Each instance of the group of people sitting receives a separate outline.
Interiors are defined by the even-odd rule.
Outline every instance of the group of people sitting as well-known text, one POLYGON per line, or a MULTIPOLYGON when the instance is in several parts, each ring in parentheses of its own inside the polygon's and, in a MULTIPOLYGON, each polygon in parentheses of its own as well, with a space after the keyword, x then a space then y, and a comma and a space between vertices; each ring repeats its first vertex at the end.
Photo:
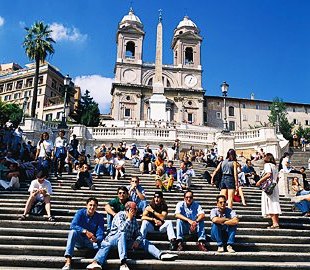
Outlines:
MULTIPOLYGON (((105 263, 111 247, 117 247, 120 261, 121 263, 120 270, 129 270, 127 263, 128 257, 128 250, 143 249, 154 257, 161 260, 175 260, 179 255, 164 252, 159 249, 147 239, 150 233, 165 233, 170 241, 168 249, 181 251, 185 250, 184 241, 187 234, 197 238, 197 247, 199 251, 207 252, 206 241, 206 235, 204 223, 206 217, 205 212, 197 201, 195 201, 193 191, 190 190, 184 191, 184 200, 177 203, 174 214, 176 219, 176 234, 174 230, 172 220, 167 220, 168 208, 161 191, 155 191, 152 200, 148 205, 140 202, 145 201, 144 190, 140 187, 138 177, 133 177, 131 185, 128 188, 124 186, 119 187, 117 191, 117 197, 108 202, 105 207, 107 215, 107 231, 104 230, 104 215, 97 212, 98 200, 92 197, 86 201, 86 207, 77 211, 71 223, 65 254, 65 264, 62 270, 68 270, 72 269, 72 258, 74 254, 74 247, 96 249, 96 254, 92 261, 87 267, 87 269, 101 269, 105 263), (131 194, 131 190, 135 190, 136 197, 131 194), (141 215, 141 223, 137 220, 141 215), (139 195, 143 195, 141 200, 139 195), (141 207, 144 207, 141 213, 141 207), (134 200, 139 197, 138 201, 134 200)), ((216 199, 216 207, 211 210, 210 217, 212 223, 210 235, 212 240, 217 242, 218 248, 218 252, 225 252, 225 248, 230 253, 236 252, 233 248, 239 217, 234 211, 226 207, 226 197, 220 194, 216 199)))

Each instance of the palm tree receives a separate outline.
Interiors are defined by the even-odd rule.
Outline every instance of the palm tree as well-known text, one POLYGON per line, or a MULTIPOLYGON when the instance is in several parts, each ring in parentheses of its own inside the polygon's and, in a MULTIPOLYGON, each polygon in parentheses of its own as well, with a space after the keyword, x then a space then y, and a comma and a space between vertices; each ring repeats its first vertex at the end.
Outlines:
POLYGON ((31 117, 35 117, 36 106, 37 102, 38 83, 40 62, 44 62, 48 54, 54 54, 54 49, 52 44, 56 42, 51 38, 50 34, 53 31, 49 29, 49 25, 45 25, 44 22, 35 22, 31 28, 25 27, 27 33, 24 40, 23 45, 25 49, 26 54, 30 60, 35 60, 35 71, 34 86, 32 102, 31 109, 31 117))

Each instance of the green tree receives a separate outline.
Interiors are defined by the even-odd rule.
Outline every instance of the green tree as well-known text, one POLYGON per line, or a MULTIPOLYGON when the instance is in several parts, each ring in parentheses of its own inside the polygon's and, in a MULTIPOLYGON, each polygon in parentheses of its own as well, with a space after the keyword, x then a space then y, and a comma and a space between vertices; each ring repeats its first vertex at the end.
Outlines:
POLYGON ((0 102, 0 124, 2 125, 6 123, 9 119, 15 125, 13 126, 17 126, 19 125, 21 121, 23 116, 23 112, 19 105, 10 103, 5 103, 1 101, 0 102))
POLYGON ((303 128, 300 124, 298 128, 295 132, 298 136, 299 138, 303 137, 308 141, 310 141, 310 130, 309 126, 308 128, 303 128))
POLYGON ((53 54, 54 52, 53 44, 55 41, 51 38, 51 34, 52 30, 49 29, 49 25, 46 25, 42 22, 35 22, 31 28, 25 27, 27 33, 24 40, 23 45, 25 49, 26 54, 30 60, 35 60, 35 70, 34 85, 32 101, 31 108, 31 117, 35 117, 36 106, 37 102, 38 83, 40 62, 44 62, 48 54, 53 54))
POLYGON ((99 117, 100 115, 100 111, 98 105, 93 99, 90 95, 90 91, 86 90, 84 94, 81 96, 81 100, 78 103, 78 105, 74 112, 74 114, 70 116, 80 124, 82 124, 88 126, 98 126, 100 121, 99 117))
POLYGON ((279 129, 280 133, 282 133, 285 139, 290 140, 292 136, 291 131, 293 126, 291 122, 290 124, 287 118, 286 106, 284 102, 280 98, 276 97, 271 105, 270 111, 270 115, 268 117, 270 123, 274 126, 276 126, 277 122, 277 118, 278 116, 279 124, 279 129))

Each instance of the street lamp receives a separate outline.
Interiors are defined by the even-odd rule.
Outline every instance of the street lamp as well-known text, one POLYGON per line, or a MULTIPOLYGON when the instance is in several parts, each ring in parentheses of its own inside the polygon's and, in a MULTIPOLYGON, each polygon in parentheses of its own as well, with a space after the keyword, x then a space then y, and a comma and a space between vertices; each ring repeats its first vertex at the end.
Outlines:
POLYGON ((62 117, 61 123, 58 125, 58 129, 67 129, 68 127, 66 121, 66 109, 67 95, 68 89, 71 83, 71 79, 68 74, 64 79, 64 91, 65 89, 64 98, 64 103, 62 117))
POLYGON ((229 132, 227 120, 227 116, 226 101, 227 94, 228 92, 229 84, 225 83, 227 82, 225 80, 221 85, 221 89, 223 97, 224 107, 224 119, 223 124, 224 122, 224 127, 223 132, 229 132))
POLYGON ((276 134, 279 134, 280 133, 279 126, 279 109, 278 105, 275 105, 276 120, 276 134))

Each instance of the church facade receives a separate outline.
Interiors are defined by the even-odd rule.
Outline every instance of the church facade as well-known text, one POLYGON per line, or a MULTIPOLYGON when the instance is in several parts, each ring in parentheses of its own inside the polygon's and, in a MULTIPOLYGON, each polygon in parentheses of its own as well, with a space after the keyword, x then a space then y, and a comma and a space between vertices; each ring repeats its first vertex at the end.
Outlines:
MULTIPOLYGON (((111 93, 112 97, 111 112, 111 116, 116 120, 122 120, 126 119, 137 120, 161 120, 170 122, 185 123, 190 123, 196 125, 204 125, 203 107, 205 90, 202 87, 201 46, 202 38, 199 30, 195 23, 186 16, 178 25, 174 31, 171 47, 173 52, 173 65, 163 65, 160 58, 162 51, 162 41, 158 32, 159 27, 157 29, 156 61, 154 64, 144 63, 142 58, 143 52, 143 42, 145 34, 141 20, 134 13, 131 8, 128 15, 124 16, 118 26, 116 41, 117 43, 117 56, 115 68, 115 80, 112 86, 111 93), (164 119, 154 119, 154 110, 151 114, 152 97, 156 91, 155 86, 157 77, 161 76, 161 82, 165 99, 164 113, 165 115, 164 119)), ((161 19, 158 26, 161 27, 161 19)))

